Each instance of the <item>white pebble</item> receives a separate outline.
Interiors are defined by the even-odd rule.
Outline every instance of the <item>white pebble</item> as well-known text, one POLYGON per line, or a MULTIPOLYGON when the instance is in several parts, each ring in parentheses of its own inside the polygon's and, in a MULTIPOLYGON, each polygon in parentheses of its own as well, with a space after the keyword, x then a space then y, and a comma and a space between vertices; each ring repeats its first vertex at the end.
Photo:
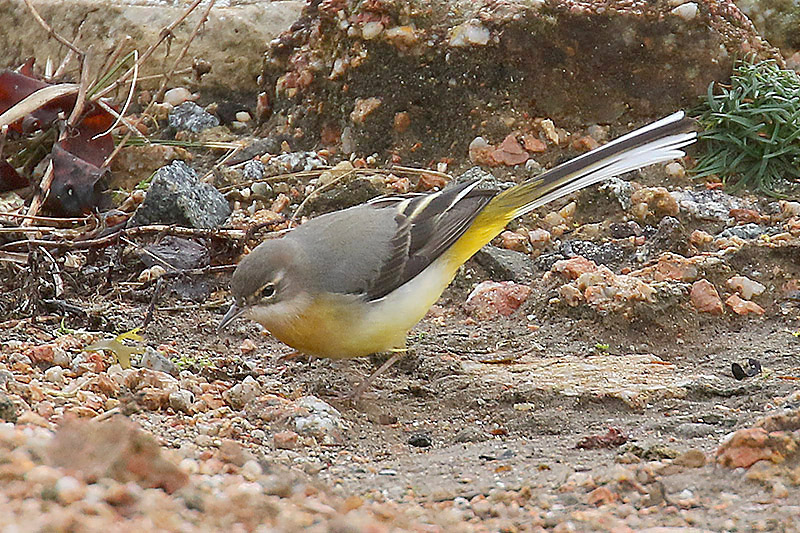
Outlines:
POLYGON ((552 120, 550 119, 546 119, 541 122, 541 126, 546 136, 551 142, 555 144, 559 144, 560 138, 552 120))
POLYGON ((53 364, 66 368, 70 368, 72 361, 72 355, 70 354, 60 347, 56 346, 53 351, 53 364))
POLYGON ((242 467, 242 474, 245 479, 249 481, 253 481, 257 479, 261 475, 263 471, 261 465, 257 461, 253 460, 247 460, 242 467))
POLYGON ((45 371, 45 379, 55 384, 60 386, 64 384, 64 370, 59 366, 54 366, 45 371))
POLYGON ((453 28, 449 41, 449 45, 453 47, 465 47, 471 45, 485 45, 489 42, 490 34, 489 29, 483 26, 477 21, 470 21, 453 28))
POLYGON ((250 186, 253 194, 263 197, 267 197, 271 196, 273 192, 272 187, 268 183, 264 182, 257 182, 250 186))
POLYGON ((240 122, 245 123, 249 122, 251 119, 251 117, 249 113, 245 111, 240 111, 235 114, 235 119, 240 122))
POLYGON ((382 23, 373 21, 365 23, 361 31, 363 39, 367 40, 371 40, 377 37, 385 29, 382 23))
POLYGON ((178 390, 170 393, 168 397, 169 404, 172 409, 177 412, 191 413, 191 406, 194 402, 194 396, 192 392, 188 390, 178 390))
POLYGON ((183 87, 177 87, 169 90, 165 92, 164 98, 164 102, 169 104, 173 106, 178 106, 186 101, 193 100, 197 97, 192 94, 189 90, 183 87))
POLYGON ((189 474, 195 474, 199 472, 199 466, 197 461, 193 459, 189 458, 184 458, 179 464, 180 469, 189 474))
POLYGON ((672 9, 671 12, 674 15, 678 16, 687 21, 691 20, 695 18, 698 12, 698 5, 693 2, 688 2, 672 9))
POLYGON ((55 492, 58 500, 64 504, 69 504, 82 499, 85 493, 85 487, 83 483, 71 476, 64 476, 56 481, 55 488, 55 492))
POLYGON ((685 170, 683 166, 678 162, 673 162, 665 166, 665 170, 668 176, 675 178, 681 178, 685 176, 685 170))

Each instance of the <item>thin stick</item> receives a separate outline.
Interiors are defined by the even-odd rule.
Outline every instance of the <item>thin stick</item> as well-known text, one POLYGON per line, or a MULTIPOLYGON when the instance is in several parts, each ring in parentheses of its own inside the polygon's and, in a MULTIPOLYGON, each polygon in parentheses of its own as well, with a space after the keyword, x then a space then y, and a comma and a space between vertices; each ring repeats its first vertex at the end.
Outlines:
POLYGON ((149 256, 156 262, 173 271, 178 270, 175 266, 149 250, 125 237, 126 236, 121 236, 120 239, 123 242, 137 249, 144 254, 149 256))
POLYGON ((111 162, 121 150, 125 147, 127 142, 131 138, 131 133, 129 130, 125 135, 117 144, 117 145, 110 155, 105 159, 100 168, 105 168, 109 166, 111 162))
POLYGON ((164 284, 163 276, 157 279, 156 286, 155 288, 145 316, 141 327, 145 329, 152 319, 164 284))
POLYGON ((188 228, 159 224, 154 225, 114 229, 112 233, 99 238, 76 241, 56 241, 40 240, 14 241, 0 245, 0 250, 5 250, 9 248, 23 244, 37 245, 50 248, 83 249, 107 246, 118 240, 120 233, 130 236, 155 233, 162 233, 166 235, 228 239, 239 242, 245 241, 248 232, 240 230, 215 230, 188 228))
POLYGON ((42 253, 48 258, 52 266, 53 270, 52 274, 54 286, 55 294, 54 293, 55 298, 59 298, 64 292, 63 286, 63 282, 58 264, 48 250, 41 248, 42 253))
POLYGON ((296 219, 309 200, 319 195, 324 191, 329 189, 334 185, 355 173, 355 169, 347 171, 330 182, 316 189, 307 195, 295 211, 289 221, 289 227, 293 226, 296 219))
MULTIPOLYGON (((157 79, 161 79, 163 76, 163 74, 151 74, 153 75, 141 76, 139 77, 139 81, 147 81, 157 79)), ((172 74, 187 74, 193 71, 193 67, 188 67, 181 69, 177 70, 172 74)))
POLYGON ((57 233, 60 228, 46 227, 36 226, 30 227, 26 227, 20 226, 18 227, 0 227, 0 234, 31 233, 35 234, 37 233, 48 234, 57 233))
POLYGON ((117 45, 113 52, 108 57, 101 68, 99 69, 98 76, 98 80, 102 80, 115 67, 124 49, 132 39, 130 35, 126 35, 117 45))
MULTIPOLYGON (((83 111, 86 99, 86 93, 89 83, 89 54, 81 53, 82 64, 81 71, 81 78, 75 104, 67 122, 67 126, 63 128, 59 136, 59 142, 65 139, 69 132, 77 123, 83 111)), ((53 168, 53 160, 48 161, 48 165, 39 187, 36 193, 32 199, 27 214, 31 216, 37 215, 40 208, 46 200, 50 190, 54 175, 53 168)), ((22 225, 31 225, 30 218, 23 221, 22 225)))
POLYGON ((5 143, 7 137, 8 129, 9 125, 5 124, 4 123, 0 129, 0 155, 2 154, 5 143))
MULTIPOLYGON (((140 65, 147 61, 161 43, 172 35, 172 31, 187 18, 203 0, 195 0, 184 12, 180 17, 161 30, 159 40, 151 45, 138 60, 138 64, 140 65)), ((128 80, 133 73, 133 66, 119 78, 115 82, 104 89, 93 95, 92 99, 97 100, 114 90, 128 80)))
POLYGON ((61 76, 65 71, 67 66, 72 59, 76 55, 73 49, 69 49, 59 65, 56 70, 48 81, 54 80, 61 76))
POLYGON ((63 141, 69 133, 68 129, 74 128, 77 124, 83 112, 86 100, 86 96, 90 81, 90 76, 89 53, 86 53, 81 56, 81 74, 79 87, 76 102, 67 121, 68 128, 63 130, 60 135, 59 141, 63 141))
POLYGON ((0 217, 20 218, 25 219, 30 219, 35 221, 57 223, 73 223, 88 222, 92 217, 82 217, 64 218, 40 216, 35 216, 24 214, 6 212, 8 213, 0 213, 0 217))
POLYGON ((56 32, 53 29, 40 15, 32 4, 30 0, 24 0, 27 6, 36 20, 45 30, 49 35, 81 57, 82 59, 85 54, 72 43, 61 36, 56 32))
POLYGON ((190 45, 198 34, 200 30, 207 20, 211 9, 214 5, 216 0, 210 0, 203 14, 183 47, 177 56, 171 68, 164 75, 156 96, 154 100, 159 102, 163 99, 167 84, 169 80, 177 68, 180 61, 184 58, 188 51, 190 45))
POLYGON ((238 146, 231 150, 221 158, 218 161, 201 179, 204 183, 215 171, 221 167, 232 157, 244 148, 242 146, 238 146))
MULTIPOLYGON (((118 120, 115 124, 121 123, 126 126, 129 132, 145 141, 145 144, 150 144, 150 140, 143 134, 127 119, 120 113, 107 104, 102 99, 94 102, 118 120)), ((94 137, 93 138, 107 134, 110 130, 110 129, 105 132, 94 137)))
MULTIPOLYGON (((27 213, 30 217, 35 216, 38 212, 47 195, 46 190, 48 193, 53 179, 53 163, 51 159, 48 163, 40 185, 39 189, 33 197, 27 213)), ((30 225, 33 219, 29 218, 22 221, 22 225, 30 225)))

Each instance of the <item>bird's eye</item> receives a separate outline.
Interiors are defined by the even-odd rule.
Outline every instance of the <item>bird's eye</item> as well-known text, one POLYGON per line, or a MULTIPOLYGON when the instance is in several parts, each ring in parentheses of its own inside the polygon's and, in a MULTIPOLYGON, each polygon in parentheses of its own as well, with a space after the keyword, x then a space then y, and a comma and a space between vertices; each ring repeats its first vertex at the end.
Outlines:
POLYGON ((275 295, 276 291, 275 285, 271 283, 268 283, 262 288, 261 293, 262 298, 266 299, 271 298, 275 295))

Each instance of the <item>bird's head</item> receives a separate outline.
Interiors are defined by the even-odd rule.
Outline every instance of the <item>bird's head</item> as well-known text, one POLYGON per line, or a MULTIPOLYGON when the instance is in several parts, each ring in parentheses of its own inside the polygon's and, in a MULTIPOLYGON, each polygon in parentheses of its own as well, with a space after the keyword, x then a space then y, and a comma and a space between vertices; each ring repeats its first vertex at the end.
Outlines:
POLYGON ((220 330, 238 317, 244 315, 260 323, 269 329, 271 324, 278 320, 284 320, 291 314, 296 313, 298 307, 304 302, 306 295, 303 282, 302 253, 290 239, 274 239, 263 242, 242 260, 234 271, 231 282, 231 291, 234 302, 219 324, 220 330))

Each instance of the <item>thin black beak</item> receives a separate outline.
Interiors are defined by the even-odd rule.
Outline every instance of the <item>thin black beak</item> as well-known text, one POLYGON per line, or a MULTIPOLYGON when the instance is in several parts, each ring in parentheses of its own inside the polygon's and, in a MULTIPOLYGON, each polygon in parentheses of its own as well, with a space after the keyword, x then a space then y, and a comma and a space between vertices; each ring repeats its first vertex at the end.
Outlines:
POLYGON ((219 332, 226 326, 235 319, 241 315, 242 315, 245 310, 246 309, 238 307, 234 301, 220 322, 218 326, 217 331, 219 332))

